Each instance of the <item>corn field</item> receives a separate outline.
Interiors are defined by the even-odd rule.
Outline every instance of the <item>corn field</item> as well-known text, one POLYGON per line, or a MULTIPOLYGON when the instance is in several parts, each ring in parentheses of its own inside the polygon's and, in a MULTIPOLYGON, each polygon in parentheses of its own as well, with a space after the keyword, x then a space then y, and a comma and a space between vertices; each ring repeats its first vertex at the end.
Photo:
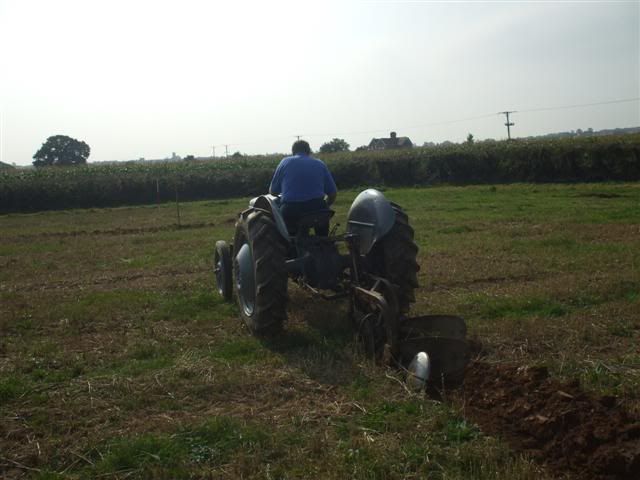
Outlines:
MULTIPOLYGON (((640 181, 640 134, 633 135, 546 140, 491 141, 389 151, 370 151, 329 154, 320 156, 329 166, 339 188, 362 186, 403 186, 443 184, 482 184, 491 183, 640 181)), ((100 207, 172 201, 178 196, 182 200, 214 199, 248 196, 265 193, 280 156, 262 156, 182 162, 144 163, 124 162, 120 165, 91 164, 79 167, 49 167, 25 170, 5 170, 0 173, 0 212, 35 211, 53 209, 100 207)))

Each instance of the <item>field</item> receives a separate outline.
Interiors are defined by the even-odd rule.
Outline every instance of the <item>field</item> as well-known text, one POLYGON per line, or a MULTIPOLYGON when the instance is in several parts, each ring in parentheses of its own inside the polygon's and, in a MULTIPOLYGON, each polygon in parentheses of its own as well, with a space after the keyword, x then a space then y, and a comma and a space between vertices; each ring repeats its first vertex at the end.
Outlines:
MULTIPOLYGON (((475 358, 463 390, 439 392, 439 397, 414 394, 404 389, 398 372, 368 363, 355 345, 343 303, 327 303, 291 286, 288 327, 280 339, 262 342, 251 336, 239 321, 235 305, 224 304, 214 291, 211 258, 215 239, 231 239, 236 214, 246 206, 246 199, 181 203, 179 224, 175 204, 3 215, 0 219, 0 471, 2 478, 255 478, 460 479, 633 478, 640 464, 640 183, 613 184, 515 185, 387 189, 385 195, 406 208, 416 232, 421 270, 414 314, 449 313, 465 317, 473 341, 475 358)), ((357 190, 341 191, 335 216, 342 225, 357 190)))

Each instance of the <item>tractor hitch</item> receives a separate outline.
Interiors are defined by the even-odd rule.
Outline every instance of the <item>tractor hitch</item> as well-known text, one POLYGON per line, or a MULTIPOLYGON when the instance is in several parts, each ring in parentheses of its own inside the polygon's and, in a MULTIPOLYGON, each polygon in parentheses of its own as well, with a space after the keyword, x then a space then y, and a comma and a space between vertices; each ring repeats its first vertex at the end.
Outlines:
POLYGON ((470 359, 469 347, 466 341, 466 324, 461 317, 446 315, 429 315, 407 318, 399 313, 397 299, 393 284, 382 278, 375 278, 372 289, 355 286, 352 291, 352 313, 359 336, 365 347, 365 353, 372 358, 383 363, 393 364, 407 371, 408 375, 408 383, 418 389, 424 388, 426 382, 437 386, 458 384, 462 381, 465 368, 470 359))

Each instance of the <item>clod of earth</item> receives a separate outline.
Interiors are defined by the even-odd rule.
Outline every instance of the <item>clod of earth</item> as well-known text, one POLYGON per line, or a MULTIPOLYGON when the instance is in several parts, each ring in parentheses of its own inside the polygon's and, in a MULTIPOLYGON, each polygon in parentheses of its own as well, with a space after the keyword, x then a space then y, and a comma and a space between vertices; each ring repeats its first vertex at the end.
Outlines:
POLYGON ((463 387, 457 395, 464 406, 465 414, 479 424, 485 432, 502 436, 515 448, 525 452, 544 463, 553 471, 559 473, 573 472, 583 479, 640 479, 640 419, 634 418, 611 396, 595 397, 582 391, 578 382, 563 382, 550 378, 545 367, 521 367, 474 362, 467 370, 463 387))

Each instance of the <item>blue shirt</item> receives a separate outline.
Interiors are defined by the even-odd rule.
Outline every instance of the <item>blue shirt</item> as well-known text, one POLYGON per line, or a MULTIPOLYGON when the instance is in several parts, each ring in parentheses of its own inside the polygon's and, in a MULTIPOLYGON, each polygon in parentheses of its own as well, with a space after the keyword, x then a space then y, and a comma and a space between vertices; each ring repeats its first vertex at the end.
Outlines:
POLYGON ((327 167, 322 161, 303 154, 298 154, 283 159, 277 167, 270 185, 270 192, 274 194, 281 194, 283 202, 302 202, 318 198, 337 192, 335 183, 327 167))

